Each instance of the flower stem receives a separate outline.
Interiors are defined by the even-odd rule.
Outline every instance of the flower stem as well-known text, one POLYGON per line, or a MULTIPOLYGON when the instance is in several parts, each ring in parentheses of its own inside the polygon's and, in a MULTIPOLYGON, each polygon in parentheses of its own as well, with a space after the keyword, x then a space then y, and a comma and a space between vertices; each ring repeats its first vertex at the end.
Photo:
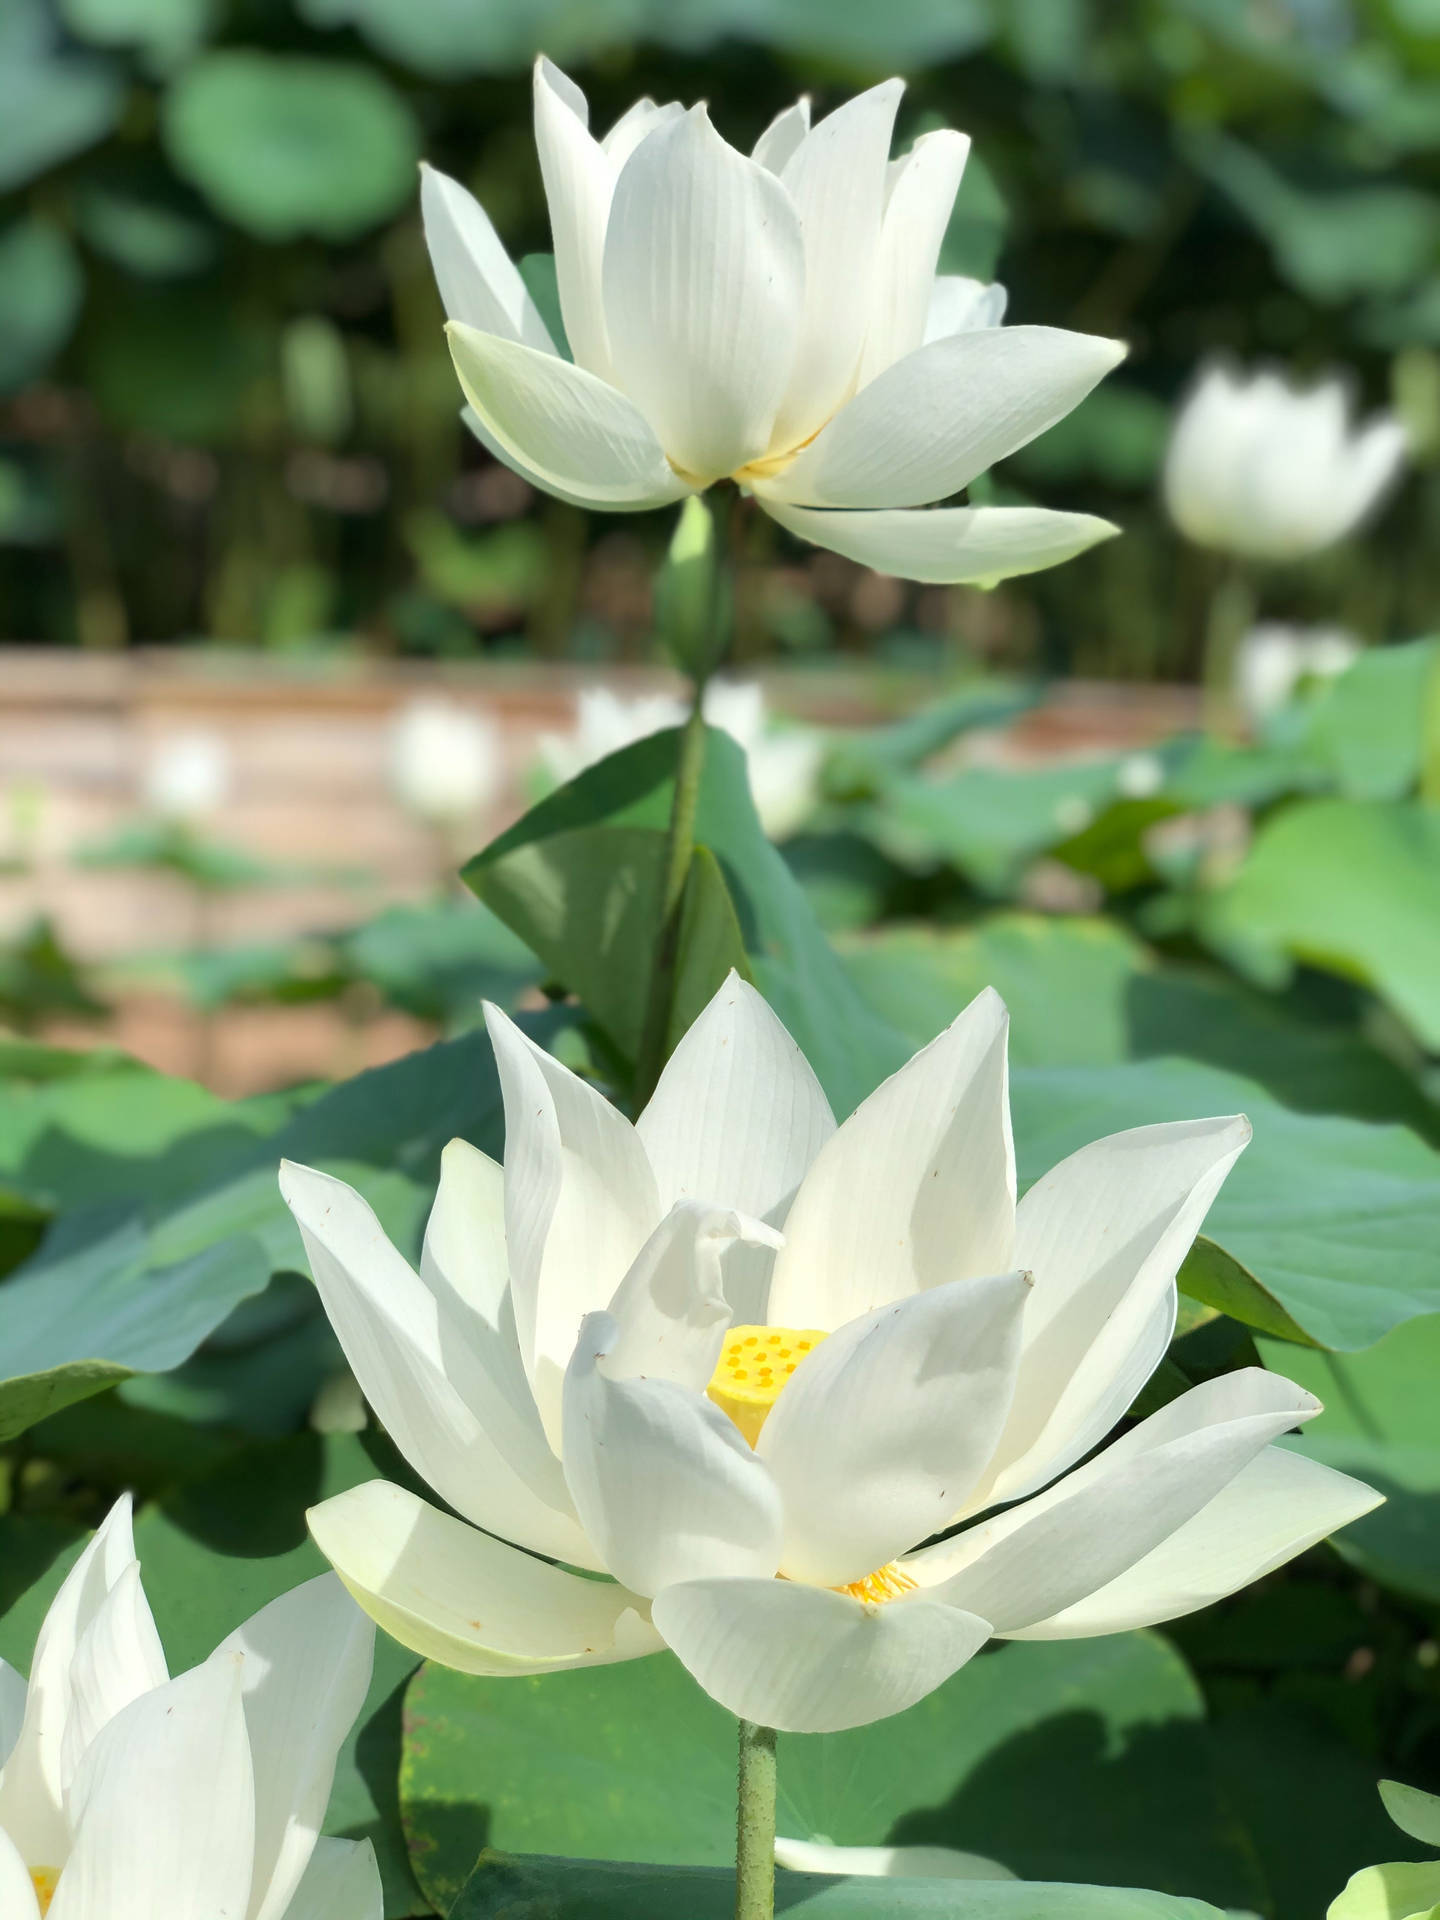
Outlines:
POLYGON ((774 1843, 776 1830, 777 1736, 775 1730, 743 1720, 739 1721, 735 1920, 773 1920, 775 1887, 774 1843))
POLYGON ((666 1060, 684 896, 694 850, 694 829, 705 754, 705 724, 702 711, 703 681, 694 682, 692 706, 680 736, 664 862, 661 912, 654 951, 645 1021, 637 1064, 635 1102, 637 1111, 643 1108, 652 1093, 666 1060))
POLYGON ((1256 606, 1254 588, 1240 565, 1232 563, 1221 577, 1211 596, 1204 637, 1203 694, 1206 722, 1211 733, 1223 737, 1233 731, 1235 711, 1235 674, 1241 643, 1255 620, 1256 606))

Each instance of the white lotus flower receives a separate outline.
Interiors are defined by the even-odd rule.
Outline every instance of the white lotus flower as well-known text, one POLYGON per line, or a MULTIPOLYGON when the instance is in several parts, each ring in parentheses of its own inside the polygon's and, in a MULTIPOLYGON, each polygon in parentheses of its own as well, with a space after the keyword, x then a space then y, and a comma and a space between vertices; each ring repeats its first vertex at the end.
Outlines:
POLYGON ((1124 353, 1116 342, 1038 326, 1000 328, 997 296, 936 274, 937 257, 970 143, 949 129, 922 136, 900 161, 888 159, 902 83, 892 79, 852 99, 812 128, 806 99, 780 114, 747 158, 716 134, 704 108, 639 100, 601 140, 590 134, 584 94, 543 58, 534 69, 535 135, 549 208, 561 308, 574 364, 563 357, 483 210, 455 181, 425 169, 422 192, 425 229, 471 427, 492 453, 546 492, 606 512, 657 508, 729 476, 791 532, 884 572, 932 582, 991 581, 1064 561, 1116 530, 1095 517, 1019 507, 914 511, 949 497, 1069 412, 1124 353))
POLYGON ((440 828, 467 824, 497 798, 503 779, 503 758, 499 729, 489 717, 444 698, 420 697, 408 704, 394 721, 391 746, 391 774, 395 792, 402 805, 421 820, 440 828))
POLYGON ((1338 627, 1304 627, 1276 622, 1261 622, 1244 635, 1237 648, 1234 671, 1235 695, 1252 726, 1259 725, 1287 704, 1304 680, 1334 680, 1349 669, 1364 648, 1356 635, 1338 627))
POLYGON ((0 1661, 0 1915, 10 1920, 288 1920, 382 1920, 381 1885, 371 1845, 319 1838, 339 1750, 363 1703, 371 1673, 373 1629, 330 1574, 311 1581, 270 1604, 224 1641, 207 1662, 172 1681, 141 1584, 127 1495, 117 1503, 58 1591, 39 1633, 29 1683, 0 1661))
POLYGON ((994 1635, 1037 1638, 1108 1633, 1178 1616, 1234 1590, 1378 1502, 1369 1488, 1271 1442, 1320 1407, 1301 1387, 1256 1368, 1199 1385, 1094 1455, 1166 1351, 1176 1312, 1175 1272, 1250 1128, 1240 1117, 1145 1127, 1097 1142, 1065 1160, 1015 1205, 1003 1004, 988 991, 838 1128, 809 1066, 762 998, 733 975, 682 1041, 635 1125, 492 1008, 487 1011, 506 1103, 505 1167, 458 1141, 448 1147, 418 1275, 390 1243, 366 1203, 339 1179, 289 1164, 281 1172, 325 1307, 373 1409, 407 1459, 462 1520, 383 1480, 341 1494, 311 1512, 312 1533, 363 1608, 405 1645, 466 1672, 528 1673, 628 1659, 668 1644, 710 1695, 742 1718, 797 1732, 842 1729, 901 1711, 939 1684, 994 1635), (550 1561, 612 1575, 603 1583, 550 1561))
POLYGON ((163 739, 146 766, 143 787, 144 802, 151 811, 168 820, 194 823, 219 810, 228 796, 232 781, 231 755, 224 739, 212 730, 194 730, 163 739))
POLYGON ((1404 428, 1391 414, 1377 414, 1363 428, 1352 425, 1349 387, 1342 377, 1330 376, 1305 389, 1290 386, 1274 371, 1262 371, 1248 378, 1220 361, 1207 364, 1177 416, 1165 462, 1163 485, 1167 507, 1178 529, 1193 541, 1240 557, 1280 562, 1302 559, 1341 540, 1364 520, 1399 474, 1407 445, 1404 428))
MULTIPOLYGON (((819 736, 807 729, 772 729, 762 688, 758 682, 717 678, 706 684, 702 713, 710 725, 731 735, 746 753, 750 788, 763 828, 771 839, 783 839, 798 829, 817 804, 823 749, 819 736)), ((577 698, 575 727, 568 734, 542 733, 537 746, 546 771, 558 782, 568 782, 581 771, 643 737, 684 723, 688 710, 681 700, 662 694, 626 698, 603 686, 582 690, 577 698)))

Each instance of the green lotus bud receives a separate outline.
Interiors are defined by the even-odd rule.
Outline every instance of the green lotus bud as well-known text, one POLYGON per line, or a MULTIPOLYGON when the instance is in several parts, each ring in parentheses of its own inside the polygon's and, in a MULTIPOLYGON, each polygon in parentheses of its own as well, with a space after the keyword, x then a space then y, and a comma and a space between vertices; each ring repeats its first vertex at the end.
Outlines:
POLYGON ((728 585, 713 512, 705 498, 694 494, 684 501, 654 592, 657 630, 674 663, 693 679, 703 681, 719 662, 728 638, 730 610, 728 585))

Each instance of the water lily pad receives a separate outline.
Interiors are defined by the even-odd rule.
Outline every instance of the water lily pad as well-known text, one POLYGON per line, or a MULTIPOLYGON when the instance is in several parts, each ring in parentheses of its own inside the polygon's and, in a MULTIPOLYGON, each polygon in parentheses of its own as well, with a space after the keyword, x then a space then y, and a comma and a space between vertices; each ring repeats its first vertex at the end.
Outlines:
MULTIPOLYGON (((946 1845, 984 1854, 1035 1880, 1114 1878, 1245 1906, 1263 1898, 1208 1761, 1198 1691, 1180 1659, 1155 1635, 1127 1635, 1092 1641, 1016 1644, 988 1652, 907 1713, 843 1734, 781 1739, 779 1826, 786 1836, 851 1844, 946 1845), (1179 1800, 1187 1807, 1183 1823, 1164 1813, 1179 1800)), ((735 1723, 668 1656, 529 1679, 477 1680, 427 1664, 407 1691, 401 1804, 416 1872, 436 1905, 447 1911, 484 1845, 505 1851, 719 1867, 733 1859, 735 1723)))
POLYGON ((162 125, 167 150, 177 171, 201 190, 217 210, 262 239, 277 241, 310 232, 332 241, 350 240, 395 212, 413 192, 419 136, 409 107, 379 73, 358 65, 227 48, 203 56, 184 70, 165 97, 162 125))

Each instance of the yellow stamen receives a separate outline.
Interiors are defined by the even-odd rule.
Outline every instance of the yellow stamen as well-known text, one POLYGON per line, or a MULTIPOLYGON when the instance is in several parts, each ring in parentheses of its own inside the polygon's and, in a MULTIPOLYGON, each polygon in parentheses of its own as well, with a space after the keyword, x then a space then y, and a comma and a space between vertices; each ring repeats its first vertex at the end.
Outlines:
POLYGON ((897 1563, 892 1562, 860 1580, 835 1589, 865 1603, 878 1605, 917 1590, 917 1583, 897 1563))
POLYGON ((44 1867, 38 1867, 31 1870, 31 1878, 38 1900, 40 1912, 42 1916, 48 1911, 60 1877, 59 1869, 44 1867))
POLYGON ((753 1448, 772 1406, 800 1363, 827 1335, 820 1330, 741 1325, 730 1329, 707 1391, 709 1397, 730 1419, 753 1448))

